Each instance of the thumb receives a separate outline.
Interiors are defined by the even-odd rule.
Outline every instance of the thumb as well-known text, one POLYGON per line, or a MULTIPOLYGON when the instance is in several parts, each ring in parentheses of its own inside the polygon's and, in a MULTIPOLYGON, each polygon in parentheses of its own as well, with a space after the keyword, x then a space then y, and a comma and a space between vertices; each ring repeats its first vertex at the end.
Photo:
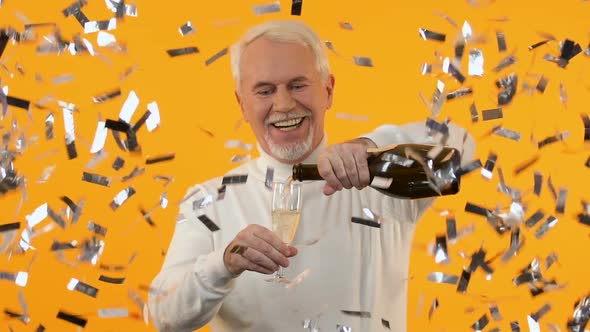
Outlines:
POLYGON ((331 186, 327 184, 324 186, 323 193, 327 196, 329 196, 335 193, 337 190, 335 189, 331 186))

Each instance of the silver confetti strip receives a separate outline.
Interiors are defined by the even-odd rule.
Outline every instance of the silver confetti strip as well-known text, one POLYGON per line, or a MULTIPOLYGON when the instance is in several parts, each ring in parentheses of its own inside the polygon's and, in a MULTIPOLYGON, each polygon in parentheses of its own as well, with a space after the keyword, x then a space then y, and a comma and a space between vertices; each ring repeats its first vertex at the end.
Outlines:
POLYGON ((124 182, 128 181, 140 175, 145 173, 145 168, 141 168, 135 167, 129 174, 122 177, 121 181, 124 182))
POLYGON ((551 229, 557 224, 558 220, 558 219, 553 216, 548 217, 545 222, 539 227, 535 233, 535 236, 538 240, 542 237, 551 229))
POLYGON ((71 278, 67 286, 67 289, 71 291, 75 290, 89 296, 97 298, 96 297, 99 290, 98 289, 75 278, 71 278))
POLYGON ((457 237, 456 220, 454 217, 447 216, 446 221, 447 238, 451 244, 457 241, 457 237))
POLYGON ((274 180, 274 168, 270 167, 267 167, 265 179, 265 187, 270 190, 272 190, 272 184, 274 180))
POLYGON ((187 21, 186 23, 182 25, 179 29, 179 33, 183 36, 185 36, 191 34, 195 32, 195 30, 192 25, 192 23, 191 21, 187 21))
POLYGON ((548 83, 548 79, 546 77, 542 76, 541 77, 539 81, 536 86, 536 90, 537 90, 542 93, 544 93, 545 90, 548 83))
POLYGON ((131 119, 136 110, 138 106, 140 101, 139 98, 135 92, 135 91, 131 90, 128 95, 128 96, 123 105, 119 113, 119 120, 123 121, 127 123, 131 123, 131 119))
POLYGON ((472 123, 474 123, 478 122, 479 118, 479 116, 475 103, 472 103, 470 106, 470 111, 472 123))
POLYGON ((556 253, 554 252, 548 255, 545 261, 545 269, 548 270, 554 263, 558 262, 558 257, 556 253))
POLYGON ((422 66, 421 73, 422 75, 431 74, 432 72, 433 67, 432 65, 428 63, 424 63, 422 66))
POLYGON ((463 39, 467 41, 468 40, 470 40, 473 36, 473 30, 469 22, 465 21, 463 25, 461 30, 463 39))
POLYGON ((341 312, 342 313, 346 315, 351 316, 362 318, 371 318, 371 313, 366 311, 358 311, 344 310, 340 310, 341 312))
POLYGON ((45 137, 48 141, 49 140, 53 139, 54 135, 54 126, 55 118, 53 113, 49 113, 46 118, 45 121, 45 137))
POLYGON ((513 55, 511 54, 502 59, 497 66, 493 68, 494 73, 495 72, 499 72, 508 67, 516 63, 517 62, 517 58, 513 55))
POLYGON ((459 69, 451 63, 449 58, 445 58, 443 62, 443 64, 442 68, 443 72, 448 74, 455 78, 458 82, 462 84, 466 80, 465 76, 461 73, 459 69))
POLYGON ((238 148, 242 149, 246 151, 251 151, 253 147, 253 145, 248 143, 244 143, 239 140, 235 139, 233 140, 229 140, 224 143, 224 147, 227 148, 238 148))
POLYGON ((65 132, 65 138, 68 154, 69 159, 73 159, 77 157, 77 154, 75 144, 75 129, 73 113, 71 109, 67 107, 63 107, 63 116, 65 132))
POLYGON ((248 161, 251 160, 251 155, 247 154, 235 154, 237 155, 233 155, 230 159, 230 162, 235 163, 243 163, 248 161))
POLYGON ((540 159, 540 155, 538 154, 535 155, 527 160, 526 160, 517 166, 514 171, 514 174, 517 175, 524 171, 533 165, 540 159))
POLYGON ((21 287, 25 287, 27 285, 28 281, 28 273, 26 272, 20 271, 16 273, 6 272, 1 272, 0 270, 0 279, 10 281, 21 287))
POLYGON ((105 122, 99 119, 95 133, 95 134, 90 153, 94 154, 100 151, 104 148, 108 134, 108 128, 105 127, 105 122))
POLYGON ((93 173, 83 172, 82 182, 83 181, 84 181, 104 186, 109 187, 111 183, 111 179, 107 177, 93 173))
POLYGON ((552 182, 551 176, 548 177, 547 185, 555 200, 557 200, 557 193, 554 186, 552 182))
POLYGON ((71 74, 61 74, 63 75, 59 75, 53 78, 52 79, 52 83, 57 85, 58 84, 62 84, 70 82, 74 80, 74 76, 71 74))
POLYGON ((558 213, 563 214, 565 211, 565 207, 568 191, 568 189, 566 188, 561 188, 558 195, 556 206, 556 213, 558 213))
POLYGON ((541 318, 551 309, 551 305, 548 303, 547 303, 536 312, 531 314, 530 317, 537 322, 538 322, 540 318, 541 318))
POLYGON ((204 214, 200 215, 199 214, 198 218, 211 232, 215 232, 221 229, 206 215, 204 214))
POLYGON ((133 187, 129 187, 125 189, 124 189, 117 194, 110 204, 110 206, 112 210, 116 210, 118 208, 124 203, 132 196, 136 193, 135 189, 133 187))
POLYGON ((518 76, 513 73, 501 79, 496 82, 497 87, 502 89, 498 95, 498 105, 503 106, 509 104, 512 100, 516 93, 518 86, 518 76))
POLYGON ((472 49, 469 54, 468 73, 469 76, 483 76, 484 72, 484 61, 483 52, 479 49, 472 49))
POLYGON ((215 62, 216 61, 220 58, 224 56, 228 53, 228 48, 226 47, 216 53, 205 61, 205 65, 208 66, 215 62))
POLYGON ((504 254, 502 257, 502 262, 506 263, 518 253, 523 246, 524 244, 524 239, 521 240, 520 233, 520 228, 516 227, 512 230, 511 235, 511 240, 510 245, 508 249, 504 254))
POLYGON ((489 323, 489 319, 487 315, 488 314, 485 314, 475 322, 471 327, 474 331, 482 331, 489 323))
POLYGON ((421 28, 418 29, 418 30, 421 37, 425 40, 432 40, 437 41, 444 42, 446 38, 445 34, 435 32, 427 29, 421 28))
POLYGON ((503 319, 501 314, 500 314, 498 306, 494 304, 491 304, 489 308, 493 319, 496 321, 500 321, 503 319))
POLYGON ((575 303, 574 310, 572 316, 572 318, 568 320, 567 325, 569 332, 584 332, 590 318, 590 295, 582 298, 575 303))
POLYGON ((471 272, 467 270, 464 269, 462 272, 461 276, 457 285, 457 292, 464 293, 465 293, 468 287, 469 281, 471 276, 471 272))
POLYGON ((255 15, 260 15, 272 13, 276 13, 281 11, 280 2, 269 3, 271 4, 258 5, 254 6, 253 9, 255 15))
POLYGON ((493 134, 510 139, 518 142, 521 138, 521 134, 520 133, 513 130, 498 126, 494 128, 493 133, 493 134))
POLYGON ((428 318, 430 321, 434 313, 438 307, 439 303, 437 298, 435 298, 429 309, 428 316, 428 318))
POLYGON ((499 52, 503 52, 507 50, 507 47, 504 33, 501 31, 496 31, 496 37, 497 41, 498 49, 499 52))
MULTIPOLYGON (((412 159, 397 155, 384 153, 386 154, 382 154, 380 159, 383 161, 391 162, 391 163, 404 167, 410 167, 416 162, 412 159)), ((435 158, 430 158, 433 159, 435 158)))
POLYGON ((103 30, 109 31, 113 30, 117 28, 117 18, 113 18, 108 20, 94 21, 85 22, 84 27, 84 33, 87 34, 97 32, 103 30))
POLYGON ((358 56, 354 56, 353 59, 355 64, 359 66, 366 67, 372 67, 374 66, 371 58, 369 57, 358 56))
POLYGON ((435 262, 436 263, 448 263, 451 261, 450 260, 447 248, 446 238, 445 234, 441 236, 437 236, 436 239, 436 245, 434 250, 435 262))
POLYGON ((353 331, 351 327, 347 326, 345 326, 337 324, 336 328, 336 332, 351 332, 353 331))
POLYGON ((493 170, 495 166, 498 157, 495 153, 491 152, 490 152, 487 160, 484 167, 481 171, 482 176, 483 176, 488 179, 491 180, 493 175, 493 170))
POLYGON ((53 166, 49 166, 44 169, 37 183, 46 183, 49 179, 55 170, 56 169, 56 165, 51 165, 53 166))
POLYGON ((351 23, 347 22, 339 22, 339 26, 343 29, 348 30, 353 30, 353 27, 351 23))
POLYGON ((446 97, 447 100, 450 100, 460 98, 469 95, 473 93, 473 89, 471 88, 462 88, 457 90, 456 90, 447 94, 446 97))
POLYGON ((121 96, 121 92, 120 88, 116 88, 116 89, 109 91, 93 97, 92 99, 93 103, 98 104, 115 98, 121 96))
POLYGON ((535 226, 539 221, 543 219, 545 215, 543 211, 539 209, 525 221, 525 225, 530 228, 535 226))
POLYGON ((493 120, 502 118, 503 116, 502 108, 497 108, 495 109, 483 110, 482 113, 482 117, 483 121, 493 120))
POLYGON ((63 229, 65 229, 66 225, 66 224, 62 217, 56 213, 48 206, 47 209, 48 216, 57 224, 63 229))
POLYGON ((98 309, 98 317, 101 318, 125 318, 129 317, 129 312, 127 308, 107 308, 103 309, 98 309))
POLYGON ((159 108, 157 102, 153 101, 155 102, 150 102, 147 106, 149 114, 148 118, 146 120, 146 128, 148 132, 152 132, 154 130, 159 126, 161 121, 160 116, 159 108))
POLYGON ((560 100, 562 104, 567 105, 568 97, 566 89, 564 84, 562 83, 564 82, 560 82, 560 100))
POLYGON ((169 49, 166 51, 167 53, 170 57, 174 57, 186 55, 199 53, 199 49, 197 47, 193 46, 188 46, 190 47, 186 47, 174 49, 169 49))
POLYGON ((96 237, 93 237, 87 240, 82 243, 80 247, 81 249, 81 253, 78 257, 78 261, 83 262, 89 262, 93 265, 96 265, 99 257, 102 253, 104 249, 104 245, 105 245, 104 241, 96 237))
POLYGON ((90 221, 89 220, 87 229, 90 231, 91 231, 96 234, 103 236, 106 236, 107 230, 107 228, 96 223, 92 221, 90 221))
POLYGON ((459 280, 459 276, 454 275, 446 274, 442 272, 431 272, 428 276, 428 281, 429 281, 441 284, 448 284, 455 285, 457 284, 459 280))
POLYGON ((197 200, 193 201, 193 210, 203 209, 209 205, 214 201, 212 195, 209 194, 197 200))
POLYGON ((222 180, 222 185, 242 184, 247 182, 248 174, 243 174, 245 175, 232 175, 224 176, 222 180))

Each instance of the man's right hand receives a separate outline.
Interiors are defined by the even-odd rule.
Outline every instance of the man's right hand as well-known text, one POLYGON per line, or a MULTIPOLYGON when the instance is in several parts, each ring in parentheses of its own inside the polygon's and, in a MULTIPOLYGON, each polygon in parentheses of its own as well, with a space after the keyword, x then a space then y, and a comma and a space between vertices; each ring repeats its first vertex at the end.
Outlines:
POLYGON ((288 258, 297 255, 297 249, 286 244, 273 232, 267 228, 254 224, 250 224, 236 235, 226 248, 223 257, 224 263, 228 271, 235 275, 239 275, 246 270, 267 274, 271 274, 275 272, 279 269, 279 265, 286 268, 289 264, 288 258))

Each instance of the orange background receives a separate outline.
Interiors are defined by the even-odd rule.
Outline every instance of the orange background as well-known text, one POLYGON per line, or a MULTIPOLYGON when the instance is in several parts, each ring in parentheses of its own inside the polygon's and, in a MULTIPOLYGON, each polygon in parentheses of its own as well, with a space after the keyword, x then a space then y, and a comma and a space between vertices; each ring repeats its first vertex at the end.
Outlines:
MULTIPOLYGON (((36 55, 35 48, 52 29, 37 29, 37 41, 8 45, 0 60, 6 67, 0 71, 3 86, 9 86, 9 95, 36 101, 47 95, 75 104, 80 111, 74 114, 79 158, 68 160, 65 148, 62 112, 55 101, 44 110, 31 106, 31 120, 23 110, 11 107, 1 124, 5 133, 14 119, 31 142, 15 162, 19 174, 27 177, 28 198, 18 210, 21 190, 0 197, 0 224, 20 221, 23 230, 26 215, 45 202, 59 213, 66 206, 59 198, 65 194, 76 202, 87 199, 80 222, 63 230, 57 228, 33 240, 35 248, 22 255, 3 255, 0 259, 0 272, 26 271, 31 260, 28 285, 22 288, 0 279, 0 307, 21 313, 17 292, 23 291, 31 320, 28 326, 5 315, 0 319, 0 330, 31 331, 41 323, 50 331, 75 331, 77 327, 55 318, 59 309, 89 318, 85 331, 154 331, 139 318, 141 311, 127 295, 131 289, 147 301, 146 287, 159 269, 174 228, 177 205, 189 185, 220 175, 235 166, 229 159, 235 154, 248 152, 222 147, 229 138, 255 143, 248 127, 239 122, 241 114, 234 97, 228 55, 205 67, 205 60, 236 40, 248 26, 273 18, 290 17, 290 1, 281 1, 282 13, 255 16, 251 7, 265 3, 256 1, 137 1, 138 17, 125 17, 111 33, 128 49, 125 54, 96 46, 96 33, 86 35, 74 17, 65 18, 61 12, 72 2, 7 0, 0 9, 0 22, 22 32, 24 23, 56 22, 65 41, 80 33, 92 43, 102 56, 60 54, 36 55), (85 169, 98 118, 117 119, 121 106, 132 89, 141 100, 132 122, 140 118, 149 102, 157 101, 162 119, 161 127, 150 133, 143 127, 138 135, 143 154, 135 155, 119 150, 110 134, 105 149, 109 156, 93 170, 85 169), (91 235, 86 227, 90 220, 108 228, 104 251, 95 267, 85 262, 73 267, 58 261, 49 249, 53 241, 82 241, 91 235), (96 299, 66 289, 69 278, 76 278, 100 289, 96 299), (151 209, 165 191, 171 204, 165 209, 157 208, 152 215, 156 227, 146 224, 138 208, 151 209), (108 206, 115 194, 130 185, 138 192, 114 213, 108 206), (80 181, 84 170, 114 177, 109 188, 80 181), (96 312, 103 308, 129 308, 131 318, 100 319, 96 312), (120 86, 123 96, 95 105, 91 97, 120 86), (55 139, 47 141, 44 136, 45 116, 52 110, 55 114, 55 139), (170 58, 164 50, 197 45, 199 54, 170 58), (174 161, 146 166, 144 158, 174 152, 174 161), (124 285, 111 285, 97 280, 101 274, 126 278, 124 285), (145 173, 125 183, 119 180, 136 166, 145 168, 145 173), (116 273, 98 269, 99 264, 124 264, 128 268, 116 273), (183 37, 177 29, 189 19, 197 32, 183 37), (47 183, 36 182, 45 168, 57 166, 47 183), (74 81, 55 85, 51 79, 62 74, 73 74, 74 81), (110 167, 117 155, 127 160, 124 168, 118 172, 110 167), (166 187, 154 175, 174 176, 174 181, 166 187), (119 75, 134 65, 138 69, 123 81, 119 75), (15 69, 17 63, 23 66, 24 75, 15 69), (136 260, 126 265, 133 253, 136 260), (38 73, 44 81, 34 79, 38 73)), ((530 229, 522 229, 526 243, 517 256, 504 265, 499 259, 490 264, 496 270, 489 282, 480 269, 472 275, 467 294, 457 294, 454 286, 429 283, 426 275, 435 270, 457 275, 470 262, 459 253, 471 254, 483 246, 491 257, 509 248, 510 235, 498 236, 481 217, 462 212, 467 201, 492 209, 510 207, 510 197, 497 192, 498 174, 490 181, 475 172, 465 178, 460 195, 438 199, 434 207, 454 213, 459 229, 474 223, 476 232, 449 246, 451 263, 439 266, 425 249, 434 242, 435 234, 445 233, 445 217, 432 208, 418 225, 411 259, 408 319, 410 331, 470 331, 473 323, 488 311, 489 302, 497 303, 504 320, 487 325, 509 331, 510 321, 519 321, 523 331, 527 329, 526 317, 549 302, 553 309, 540 320, 543 329, 552 322, 564 330, 576 300, 589 293, 587 264, 588 228, 577 221, 581 199, 589 199, 588 188, 590 169, 583 167, 589 153, 583 142, 583 129, 580 113, 586 112, 590 86, 587 76, 589 59, 581 53, 564 69, 542 59, 546 53, 559 54, 556 40, 531 52, 526 47, 544 39, 537 32, 551 33, 560 41, 568 38, 587 48, 589 3, 577 0, 555 1, 483 1, 472 4, 460 0, 444 1, 304 1, 301 18, 318 31, 322 39, 331 41, 340 56, 328 52, 336 80, 335 103, 326 120, 330 144, 352 138, 382 124, 424 120, 431 114, 418 95, 432 96, 438 78, 446 82, 446 93, 461 86, 446 74, 420 76, 422 62, 440 63, 434 52, 453 58, 454 41, 461 33, 437 13, 445 13, 461 26, 466 19, 477 33, 486 36, 487 43, 467 44, 461 70, 467 76, 467 60, 470 48, 482 49, 485 59, 485 76, 468 78, 464 86, 474 88, 474 95, 446 102, 437 120, 448 118, 469 130, 477 140, 477 156, 484 164, 490 151, 496 152, 508 185, 526 192, 527 217, 540 208, 552 215, 556 204, 545 183, 550 175, 556 188, 568 188, 566 210, 555 227, 538 241, 530 229), (496 80, 513 71, 534 87, 541 73, 550 81, 545 93, 528 94, 520 88, 512 104, 504 108, 504 118, 472 124, 468 106, 475 101, 479 111, 496 107, 496 80), (560 261, 543 275, 566 285, 565 289, 531 297, 526 285, 514 286, 511 281, 535 256, 543 260, 554 251, 560 261), (568 130, 569 138, 538 151, 530 136, 538 140, 568 130), (488 134, 496 124, 522 133, 520 143, 488 134), (446 43, 422 40, 417 33, 420 27, 447 34, 446 43), (497 74, 491 69, 511 51, 518 59, 517 64, 497 74), (545 181, 541 197, 532 195, 533 171, 542 172, 545 181), (540 161, 518 176, 512 175, 515 167, 540 152, 540 161), (495 30, 504 31, 509 50, 500 55, 495 42, 495 30), (352 56, 372 57, 374 68, 355 66, 352 56), (369 117, 367 121, 337 118, 337 112, 369 117), (560 102, 559 82, 565 85, 568 96, 567 107, 560 102), (436 297, 440 306, 428 319, 428 309, 436 297), (341 29, 338 22, 351 22, 353 31, 341 29)), ((82 9, 91 21, 114 17, 102 1, 94 0, 82 9)), ((75 263, 77 251, 65 252, 68 260, 75 263)), ((39 227, 52 223, 48 217, 39 227)))

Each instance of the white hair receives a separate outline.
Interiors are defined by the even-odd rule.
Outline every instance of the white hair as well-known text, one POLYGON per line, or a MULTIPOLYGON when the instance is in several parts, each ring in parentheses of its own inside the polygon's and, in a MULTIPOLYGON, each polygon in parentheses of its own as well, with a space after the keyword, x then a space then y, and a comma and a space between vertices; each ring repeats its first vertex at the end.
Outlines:
POLYGON ((303 22, 295 20, 273 20, 255 26, 251 28, 244 34, 240 40, 231 46, 230 51, 230 58, 232 75, 236 85, 236 90, 239 91, 240 81, 240 63, 243 52, 250 43, 261 37, 265 37, 273 41, 299 43, 309 48, 313 53, 315 58, 316 66, 323 82, 327 81, 330 75, 330 68, 325 48, 323 43, 315 31, 303 22))

